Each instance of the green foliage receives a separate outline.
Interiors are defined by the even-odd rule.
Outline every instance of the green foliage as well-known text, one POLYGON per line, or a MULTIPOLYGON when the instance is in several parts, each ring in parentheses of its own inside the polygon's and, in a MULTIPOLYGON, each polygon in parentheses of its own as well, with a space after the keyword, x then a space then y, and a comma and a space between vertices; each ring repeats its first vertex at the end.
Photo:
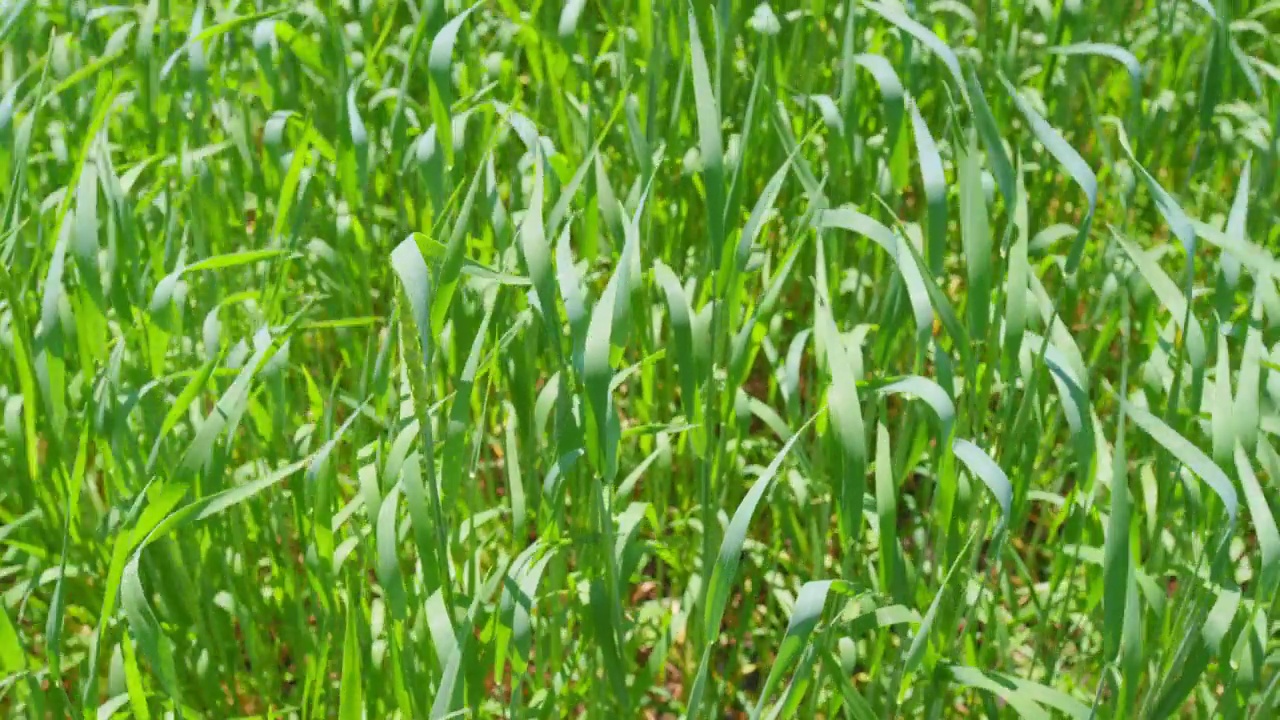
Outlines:
POLYGON ((147 0, 115 3, 13 0, 0 7, 0 708, 14 718, 721 718, 1271 718, 1280 705, 1280 507, 1280 191, 1280 3, 841 1, 770 3, 147 0))

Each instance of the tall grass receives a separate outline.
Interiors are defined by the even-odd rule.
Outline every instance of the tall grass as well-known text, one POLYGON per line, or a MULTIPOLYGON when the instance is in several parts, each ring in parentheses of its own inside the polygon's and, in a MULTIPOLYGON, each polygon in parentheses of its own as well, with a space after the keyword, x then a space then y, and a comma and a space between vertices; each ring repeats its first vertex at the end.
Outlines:
POLYGON ((1280 310, 1276 173, 1280 114, 1280 6, 1273 2, 800 2, 789 4, 628 2, 252 2, 161 0, 128 4, 11 0, 0 5, 0 399, 4 407, 0 459, 0 709, 12 717, 425 717, 880 717, 1271 718, 1280 702, 1280 537, 1272 509, 1280 498, 1280 310))

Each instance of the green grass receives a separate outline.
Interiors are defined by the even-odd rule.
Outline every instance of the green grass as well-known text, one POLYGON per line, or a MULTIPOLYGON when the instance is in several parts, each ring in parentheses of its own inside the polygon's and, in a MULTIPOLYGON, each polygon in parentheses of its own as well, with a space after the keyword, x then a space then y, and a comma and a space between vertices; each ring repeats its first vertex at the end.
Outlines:
POLYGON ((0 713, 23 718, 852 717, 1272 718, 1280 701, 1280 537, 1273 514, 1280 500, 1280 225, 1276 177, 1280 112, 1280 5, 1274 2, 916 2, 677 3, 651 0, 322 2, 163 0, 112 6, 61 0, 0 2, 0 406, 0 713))

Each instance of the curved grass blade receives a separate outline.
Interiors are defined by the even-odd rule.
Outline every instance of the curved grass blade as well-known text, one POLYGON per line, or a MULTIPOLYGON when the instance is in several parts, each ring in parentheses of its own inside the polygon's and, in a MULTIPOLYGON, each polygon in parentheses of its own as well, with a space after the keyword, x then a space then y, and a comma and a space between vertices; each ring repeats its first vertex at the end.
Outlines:
POLYGON ((957 91, 968 101, 966 85, 959 61, 952 49, 930 30, 905 14, 901 8, 877 2, 863 2, 864 6, 919 41, 942 61, 951 76, 957 91))
POLYGON ((1027 319, 1029 280, 1031 273, 1028 255, 1029 215, 1028 201, 1024 186, 1020 167, 1015 180, 1015 199, 1012 207, 1014 240, 1008 251, 1004 317, 1004 361, 1011 366, 1017 360, 1027 319))
POLYGON ((552 269, 550 245, 547 241, 543 221, 543 164, 540 160, 540 153, 535 151, 533 191, 519 233, 520 246, 538 299, 539 311, 546 323, 549 341, 555 350, 559 351, 560 323, 555 292, 556 284, 552 269))
POLYGON ((769 180, 754 206, 742 231, 735 254, 735 264, 739 273, 745 272, 758 234, 766 219, 773 209, 779 193, 791 167, 793 155, 788 155, 783 164, 769 180))
MULTIPOLYGON (((175 516, 189 518, 188 522, 198 522, 220 514, 251 499, 266 490, 288 479, 308 464, 312 458, 308 457, 287 465, 260 478, 223 491, 193 503, 189 511, 179 510, 174 513, 175 516)), ((164 533, 159 526, 154 536, 158 537, 164 533)), ((178 530, 182 524, 168 528, 168 530, 178 530)))
POLYGON ((195 471, 205 466, 212 457, 214 444, 226 428, 237 426, 248 405, 250 386, 272 348, 272 339, 264 327, 254 337, 254 353, 242 367, 232 384, 220 398, 212 411, 207 415, 197 431, 194 439, 187 447, 178 465, 183 472, 195 471))
POLYGON ((825 126, 839 136, 844 134, 844 121, 833 99, 829 95, 821 94, 814 94, 807 97, 807 101, 818 108, 821 117, 825 126))
POLYGON ((524 551, 513 561, 503 585, 499 609, 499 624, 496 636, 495 673, 500 674, 510 644, 512 650, 510 658, 513 669, 520 674, 526 672, 529 664, 529 654, 532 647, 532 614, 537 597, 537 589, 546 566, 555 554, 555 548, 545 549, 536 541, 524 551))
POLYGON ((1074 273, 1078 268, 1095 212, 1097 199, 1097 177, 1088 164, 1070 144, 1022 98, 1012 84, 1001 75, 1000 79, 1013 101, 1027 121, 1037 139, 1059 162, 1085 194, 1088 204, 1088 209, 1081 223, 1074 242, 1067 257, 1066 273, 1074 273))
POLYGON ((188 274, 201 271, 223 269, 263 261, 284 254, 284 250, 274 249, 256 250, 242 251, 209 257, 188 265, 184 265, 181 269, 182 274, 188 274))
POLYGON ((453 165, 454 146, 451 114, 450 109, 453 102, 452 73, 452 58, 458 35, 462 25, 470 14, 483 4, 482 0, 459 13, 444 24, 432 39, 428 52, 428 71, 431 83, 430 105, 440 143, 445 153, 446 163, 453 165))
MULTIPOLYGON (((875 710, 871 704, 855 686, 850 677, 853 671, 838 659, 835 651, 830 651, 824 660, 824 664, 828 667, 828 675, 834 677, 840 697, 843 701, 846 714, 854 720, 876 720, 877 716, 875 710)), ((848 665, 853 666, 851 661, 848 665)))
POLYGON ((1236 442, 1231 392, 1229 350, 1226 334, 1219 332, 1213 391, 1213 399, 1210 424, 1212 445, 1212 455, 1216 463, 1224 463, 1229 460, 1236 442))
POLYGON ((120 604, 125 613, 129 628, 143 653, 150 662, 164 692, 178 704, 183 702, 176 676, 171 646, 156 617, 141 582, 138 565, 141 552, 135 552, 123 570, 120 587, 120 604))
MULTIPOLYGON (((1088 397, 1086 381, 1079 376, 1083 361, 1077 361, 1078 355, 1073 346, 1070 351, 1064 352, 1057 343, 1046 343, 1043 337, 1027 330, 1021 345, 1021 350, 1029 367, 1032 357, 1042 356, 1062 400, 1062 407, 1067 417, 1070 430, 1078 442, 1077 448, 1080 467, 1088 468, 1095 444, 1092 414, 1088 397)), ((1055 332, 1055 339, 1062 344, 1070 340, 1055 332)))
POLYGON ((1246 336, 1236 383, 1237 387, 1233 408, 1234 433, 1248 452, 1253 452, 1256 447, 1260 424, 1261 365, 1265 350, 1263 343, 1261 327, 1263 310, 1261 300, 1257 299, 1254 305, 1252 322, 1246 324, 1245 329, 1246 336))
POLYGON ((879 546, 879 556, 880 564, 879 575, 881 586, 898 599, 905 598, 906 594, 901 567, 903 563, 897 529, 898 506, 897 489, 894 473, 889 432, 881 421, 877 426, 875 469, 875 498, 880 537, 879 546))
POLYGON ((928 404, 938 418, 942 431, 940 436, 943 441, 949 440, 956 413, 954 403, 945 390, 933 380, 920 376, 908 376, 877 389, 879 394, 904 394, 913 395, 928 404))
POLYGON ((1067 56, 1094 56, 1105 57, 1120 63, 1126 70, 1130 78, 1131 87, 1136 91, 1140 88, 1142 77, 1142 67, 1136 56, 1128 50, 1117 45, 1107 43, 1089 42, 1080 42, 1067 45, 1054 47, 1048 50, 1052 53, 1067 56))
POLYGON ((365 714, 364 691, 363 685, 364 679, 361 667, 362 646, 357 629, 356 615, 360 608, 358 602, 354 598, 347 608, 343 644, 343 657, 339 693, 338 720, 363 720, 365 714))
POLYGON ((584 352, 584 368, 583 377, 591 412, 595 421, 591 429, 594 435, 592 459, 597 463, 597 469, 602 473, 606 471, 613 456, 606 444, 609 433, 609 419, 614 411, 610 390, 613 373, 611 359, 611 340, 616 300, 622 275, 626 271, 622 263, 618 265, 592 312, 587 331, 584 352))
POLYGON ((400 490, 399 486, 392 486, 378 509, 375 528, 376 570, 378 581, 384 591, 393 619, 402 620, 406 619, 407 603, 406 592, 400 569, 400 561, 397 554, 398 547, 397 518, 400 490))
POLYGON ((968 90, 973 110, 973 120, 984 145, 997 187, 1004 198, 1006 208, 1013 208, 1020 199, 1016 185, 1014 169, 1010 161, 993 115, 975 71, 971 67, 967 77, 968 90))
POLYGON ((1197 238, 1206 240, 1223 251, 1224 266, 1233 260, 1237 261, 1256 275, 1267 275, 1272 283, 1276 277, 1280 277, 1280 262, 1266 249, 1254 243, 1239 237, 1234 237, 1206 223, 1196 220, 1191 221, 1197 238), (1228 253, 1232 256, 1230 261, 1227 257, 1228 253))
POLYGON ((583 10, 587 0, 566 0, 560 15, 557 32, 561 38, 567 38, 572 36, 575 32, 583 10))
MULTIPOLYGON (((1216 600, 1205 616, 1199 628, 1190 627, 1174 655, 1175 661, 1174 666, 1166 670, 1170 684, 1165 685, 1155 704, 1153 717, 1173 717, 1177 714, 1207 668, 1211 658, 1229 653, 1232 642, 1239 629, 1233 622, 1241 601, 1241 592, 1230 588, 1217 588, 1216 600)), ((1222 661, 1228 661, 1229 657, 1222 657, 1222 661)))
POLYGON ((527 513, 519 452, 517 421, 518 417, 514 407, 509 403, 504 403, 506 412, 505 435, 505 450, 504 457, 506 464, 507 487, 512 509, 512 533, 515 538, 524 537, 527 513))
POLYGON ((1228 527, 1233 527, 1238 509, 1238 499, 1235 487, 1221 469, 1197 447, 1154 415, 1120 397, 1120 401, 1129 417, 1154 440, 1207 484, 1220 498, 1228 515, 1228 527))
MULTIPOLYGON (((962 365, 970 374, 975 375, 977 371, 972 350, 967 332, 956 314, 948 298, 931 275, 921 273, 920 277, 932 305, 937 312, 942 325, 951 336, 961 357, 962 365)), ((914 244, 899 234, 899 253, 904 259, 910 255, 917 268, 924 267, 924 262, 914 244)))
POLYGON ((716 638, 729 598, 731 586, 736 577, 747 532, 758 505, 772 485, 784 460, 800 437, 817 416, 813 416, 795 432, 757 479, 738 506, 727 528, 712 571, 706 596, 707 604, 704 610, 704 622, 710 633, 690 695, 687 717, 697 717, 710 670, 711 656, 716 644, 716 638))
POLYGON ((1013 493, 1012 486, 1006 474, 986 452, 968 440, 957 438, 951 445, 956 457, 962 461, 971 473, 979 477, 995 497, 1001 509, 1001 526, 1008 522, 1013 493))
POLYGON ((1025 718, 1042 718, 1049 720, 1052 716, 1041 706, 1048 706, 1074 720, 1084 720, 1090 716, 1090 709, 1084 704, 1059 690, 1011 675, 980 670, 974 667, 949 665, 946 670, 952 681, 961 685, 975 687, 995 694, 1007 702, 1025 718))
POLYGON ((913 311, 916 327, 916 340, 923 346, 933 329, 934 309, 920 269, 909 251, 904 251, 905 241, 885 225, 851 208, 841 208, 834 210, 826 210, 816 216, 814 223, 818 228, 839 228, 860 234, 870 239, 885 250, 898 268, 904 282, 913 311))
MULTIPOLYGON (((1104 547, 1103 574, 1103 607, 1104 613, 1103 638, 1107 658, 1118 658, 1124 643, 1124 632, 1127 609, 1134 572, 1130 542, 1131 502, 1128 481, 1128 458, 1126 454, 1125 429, 1126 422, 1125 409, 1122 405, 1117 411, 1117 426, 1112 458, 1111 497, 1110 510, 1104 547)), ((1122 393, 1127 387, 1127 369, 1122 369, 1121 383, 1122 393)))
POLYGON ((1137 159, 1130 146, 1127 134, 1122 123, 1117 118, 1110 117, 1102 119, 1115 127, 1120 144, 1148 188, 1159 212, 1166 221, 1174 235, 1180 240, 1187 257, 1189 268, 1193 269, 1196 249, 1196 228, 1179 204, 1160 184, 1137 159))
MULTIPOLYGON (((809 647, 808 639, 821 619, 828 596, 833 589, 837 594, 852 595, 857 593, 851 582, 839 580, 808 581, 800 589, 779 649, 761 691, 759 699, 749 717, 755 720, 759 718, 769 697, 784 672, 795 666, 802 653, 809 647)), ((795 671, 796 678, 803 677, 804 670, 802 666, 795 671)), ((779 707, 792 705, 785 696, 779 707)), ((776 717, 779 713, 775 710, 769 717, 776 717)), ((791 688, 786 695, 791 696, 791 688)))
POLYGON ((101 310, 104 306, 102 272, 98 258, 100 247, 98 236, 98 174, 95 165, 86 164, 81 174, 76 195, 76 205, 74 215, 73 252, 79 272, 79 278, 87 290, 90 298, 101 310))
POLYGON ((207 41, 235 31, 241 27, 262 21, 284 12, 282 8, 268 11, 239 16, 201 30, 198 25, 202 12, 195 13, 196 20, 191 27, 191 33, 183 45, 177 48, 164 63, 160 72, 160 79, 165 80, 183 52, 188 54, 193 68, 204 63, 203 55, 205 51, 202 44, 207 41))
POLYGON ((1186 332, 1188 355, 1193 367, 1203 368, 1207 358, 1207 349, 1202 327, 1196 318, 1188 312, 1187 298, 1174 282, 1151 256, 1122 235, 1112 229, 1113 236, 1133 261, 1143 277, 1161 303, 1171 313, 1173 321, 1186 332))
POLYGON ((879 87, 886 114, 886 124, 889 129, 890 140, 886 145, 892 148, 894 139, 901 124, 905 109, 905 92, 902 82, 890 61, 882 55, 867 53, 852 56, 853 62, 870 73, 879 87))
MULTIPOLYGON (((681 392, 681 403, 687 418, 693 423, 698 416, 699 403, 696 398, 696 393, 698 374, 694 356, 691 322, 692 312, 684 290, 678 278, 672 270, 660 260, 654 264, 654 275, 664 292, 671 321, 681 392)), ((703 433, 695 431, 695 438, 701 438, 703 433)))
POLYGON ((157 433, 145 467, 150 468, 154 467, 162 441, 177 424, 203 389, 213 373, 217 363, 217 356, 208 360, 192 377, 182 391, 172 403, 162 422, 160 429, 157 433))
MULTIPOLYGON (((459 715, 454 710, 459 700, 461 687, 458 683, 471 644, 477 640, 474 630, 478 614, 481 607, 488 604, 501 581, 508 573, 505 561, 502 567, 498 567, 475 594, 463 620, 456 631, 456 644, 444 659, 444 669, 429 715, 430 720, 445 720, 459 715)), ((443 627, 451 627, 447 609, 440 607, 440 618, 436 621, 443 627)))
MULTIPOLYGON (((923 660, 927 650, 932 629, 942 602, 948 596, 952 581, 957 571, 963 564, 974 541, 977 537, 976 529, 970 536, 953 561, 913 636, 905 654, 900 674, 903 678, 912 676, 923 660)), ((894 620, 908 621, 909 617, 893 617, 894 620)))
POLYGON ((557 241, 555 250, 556 260, 556 277, 572 337, 572 365, 578 372, 582 372, 583 355, 588 321, 587 302, 583 275, 575 262, 570 242, 570 226, 565 224, 557 241))
POLYGON ((392 267, 402 284, 409 306, 412 318, 418 331, 418 338, 423 354, 430 358, 432 345, 430 303, 431 288, 430 273, 421 252, 416 243, 415 235, 411 234, 394 248, 391 254, 392 267))

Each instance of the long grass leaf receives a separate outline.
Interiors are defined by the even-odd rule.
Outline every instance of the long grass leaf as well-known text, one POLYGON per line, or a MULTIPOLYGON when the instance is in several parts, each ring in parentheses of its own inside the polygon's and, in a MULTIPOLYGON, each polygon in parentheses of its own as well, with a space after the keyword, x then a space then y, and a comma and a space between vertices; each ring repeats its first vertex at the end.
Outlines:
POLYGON ((1074 273, 1079 266, 1096 208, 1098 189, 1096 175, 1076 149, 1064 139, 1058 131, 1036 112, 1009 82, 1001 76, 1001 80, 1013 101, 1030 126, 1036 138, 1055 159, 1061 164, 1086 196, 1087 208, 1067 258, 1066 269, 1067 273, 1074 273))

